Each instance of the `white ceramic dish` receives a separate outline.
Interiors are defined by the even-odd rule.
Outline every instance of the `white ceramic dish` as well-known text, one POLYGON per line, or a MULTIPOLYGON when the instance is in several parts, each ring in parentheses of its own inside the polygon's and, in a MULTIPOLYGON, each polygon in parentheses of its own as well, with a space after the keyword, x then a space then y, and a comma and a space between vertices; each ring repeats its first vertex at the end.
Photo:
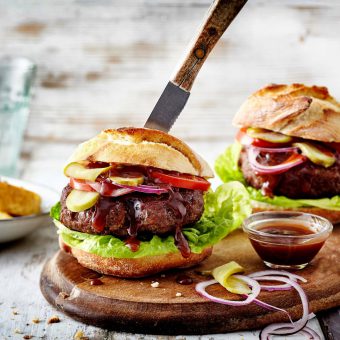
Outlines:
POLYGON ((0 220, 0 243, 12 241, 23 237, 29 234, 39 227, 42 226, 51 224, 51 219, 49 216, 49 209, 60 199, 60 195, 55 191, 47 187, 25 181, 3 176, 0 176, 0 180, 8 182, 10 184, 21 187, 36 193, 41 197, 41 214, 13 218, 9 219, 0 220))

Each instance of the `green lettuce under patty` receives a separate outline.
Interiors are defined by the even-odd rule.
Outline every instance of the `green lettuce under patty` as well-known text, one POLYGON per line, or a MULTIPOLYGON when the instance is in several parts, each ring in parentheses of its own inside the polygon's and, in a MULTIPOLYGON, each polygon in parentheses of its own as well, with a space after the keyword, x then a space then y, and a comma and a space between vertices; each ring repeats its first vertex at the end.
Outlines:
MULTIPOLYGON (((205 210, 200 220, 195 224, 183 228, 183 233, 188 241, 190 248, 193 253, 201 253, 204 249, 217 243, 232 231, 239 227, 244 219, 251 213, 249 194, 243 185, 238 182, 231 182, 220 185, 215 192, 211 190, 205 194, 205 210)), ((58 228, 58 232, 67 245, 104 257, 127 258, 139 258, 145 256, 152 256, 169 254, 178 252, 173 235, 162 237, 154 235, 148 240, 141 240, 140 247, 136 252, 132 252, 126 245, 124 241, 115 236, 109 235, 104 236, 88 234, 71 230, 65 227, 60 221, 60 203, 58 202, 51 210, 51 215, 54 220, 55 224, 58 228)))
POLYGON ((216 159, 215 166, 215 170, 216 172, 223 182, 238 181, 246 186, 246 188, 250 196, 251 201, 278 206, 285 208, 292 208, 290 209, 305 207, 315 207, 330 210, 340 211, 340 196, 338 195, 331 198, 313 199, 291 199, 284 196, 275 196, 271 198, 261 194, 261 191, 247 185, 244 177, 238 165, 239 156, 242 148, 241 143, 236 142, 228 147, 223 154, 222 154, 216 159))

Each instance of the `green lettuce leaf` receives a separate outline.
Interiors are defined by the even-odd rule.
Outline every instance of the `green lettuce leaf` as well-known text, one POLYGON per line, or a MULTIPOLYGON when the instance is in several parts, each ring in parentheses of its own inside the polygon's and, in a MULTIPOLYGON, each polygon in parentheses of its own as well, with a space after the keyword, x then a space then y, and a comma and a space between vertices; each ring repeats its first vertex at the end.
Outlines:
POLYGON ((50 216, 54 219, 59 221, 60 220, 60 216, 61 206, 60 202, 58 202, 51 208, 50 212, 50 216))
MULTIPOLYGON (((338 195, 331 198, 313 199, 293 199, 283 196, 275 196, 271 198, 261 194, 261 191, 249 186, 246 187, 246 188, 250 196, 251 201, 254 201, 286 208, 295 209, 303 207, 315 207, 330 210, 340 211, 340 196, 338 195)), ((242 147, 237 141, 225 150, 225 152, 216 159, 215 166, 215 170, 216 172, 223 182, 235 181, 236 180, 244 184, 245 184, 245 179, 238 165, 239 155, 242 147)))
MULTIPOLYGON (((205 210, 200 220, 195 224, 183 228, 183 232, 193 253, 200 253, 206 248, 215 244, 232 231, 240 226, 244 218, 248 216, 251 211, 249 195, 243 185, 237 182, 229 182, 218 187, 215 192, 210 191, 205 194, 205 210)), ((51 211, 51 215, 64 242, 70 246, 105 257, 128 258, 139 258, 145 256, 152 256, 161 255, 178 252, 173 235, 162 237, 155 235, 149 240, 141 240, 140 247, 136 252, 132 252, 121 239, 111 235, 94 235, 73 231, 67 228, 59 221, 60 215, 60 205, 56 204, 51 211)))
POLYGON ((223 154, 218 157, 215 162, 215 170, 217 174, 221 179, 224 183, 231 181, 238 181, 242 183, 242 184, 246 184, 244 177, 242 173, 239 168, 238 163, 239 156, 242 148, 241 143, 236 142, 228 147, 223 154))

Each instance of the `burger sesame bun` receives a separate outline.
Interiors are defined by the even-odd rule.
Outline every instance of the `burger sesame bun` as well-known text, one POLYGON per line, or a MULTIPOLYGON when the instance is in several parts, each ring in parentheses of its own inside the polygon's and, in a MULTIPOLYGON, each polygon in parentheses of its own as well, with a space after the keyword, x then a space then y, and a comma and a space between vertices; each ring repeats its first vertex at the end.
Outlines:
POLYGON ((95 137, 79 145, 68 162, 97 161, 115 163, 131 164, 152 167, 194 175, 209 178, 214 177, 213 172, 207 163, 186 144, 175 137, 161 131, 151 129, 139 128, 122 128, 105 130, 95 137))
POLYGON ((329 93, 326 87, 321 87, 315 86, 309 87, 302 84, 282 85, 273 84, 263 88, 251 95, 241 107, 234 118, 233 124, 239 127, 255 127, 267 129, 285 134, 286 135, 325 142, 340 142, 340 103, 335 100, 329 93))
POLYGON ((254 202, 253 200, 252 205, 252 212, 254 213, 268 211, 296 211, 300 212, 313 214, 318 215, 327 219, 332 223, 335 224, 340 223, 340 211, 322 209, 317 207, 306 207, 295 209, 290 209, 272 205, 266 203, 258 202, 254 202))
POLYGON ((212 247, 206 248, 199 254, 191 253, 189 257, 187 258, 182 257, 181 252, 155 256, 145 256, 137 259, 103 257, 98 255, 86 252, 77 248, 65 246, 65 244, 59 235, 59 245, 62 250, 68 249, 68 253, 72 254, 82 266, 103 274, 126 278, 138 278, 158 273, 167 270, 175 268, 187 268, 198 264, 211 255, 212 251, 212 247))

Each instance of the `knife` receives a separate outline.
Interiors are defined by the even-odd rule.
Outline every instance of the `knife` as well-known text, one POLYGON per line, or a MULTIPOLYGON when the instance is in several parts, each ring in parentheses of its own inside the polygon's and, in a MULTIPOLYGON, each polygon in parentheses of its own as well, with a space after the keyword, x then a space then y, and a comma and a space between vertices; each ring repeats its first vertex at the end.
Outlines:
POLYGON ((184 107, 190 95, 190 90, 199 71, 211 51, 224 32, 248 0, 215 0, 212 4, 197 34, 189 45, 188 51, 185 55, 184 59, 176 70, 165 88, 144 126, 143 127, 161 130, 167 132, 169 131, 184 107))

